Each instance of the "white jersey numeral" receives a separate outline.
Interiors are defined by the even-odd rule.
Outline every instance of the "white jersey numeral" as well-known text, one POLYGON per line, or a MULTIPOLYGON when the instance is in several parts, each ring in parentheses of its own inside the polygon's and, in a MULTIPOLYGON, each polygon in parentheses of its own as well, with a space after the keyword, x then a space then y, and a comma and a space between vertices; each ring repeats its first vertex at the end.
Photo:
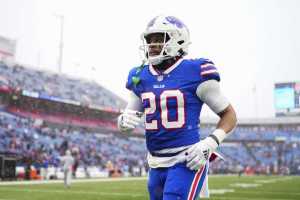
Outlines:
POLYGON ((148 93, 142 93, 141 98, 142 96, 142 101, 147 100, 149 100, 149 107, 145 108, 144 113, 145 111, 145 128, 148 130, 156 130, 158 129, 158 125, 157 120, 152 120, 150 123, 146 122, 146 115, 149 114, 153 114, 156 110, 155 94, 151 92, 146 92, 148 93))
MULTIPOLYGON (((160 95, 158 101, 159 99, 161 122, 162 126, 167 129, 181 128, 184 126, 185 122, 185 104, 184 97, 183 93, 179 90, 165 90, 160 95), (167 106, 169 99, 173 99, 171 98, 176 99, 177 104, 176 105, 176 120, 174 120, 170 121, 168 116, 169 114, 168 106, 167 106)), ((149 101, 149 107, 145 108, 145 115, 154 114, 157 109, 155 98, 155 94, 152 92, 148 92, 146 93, 142 93, 141 98, 142 96, 142 101, 147 100, 149 101)), ((153 120, 150 122, 145 121, 145 126, 146 130, 157 130, 158 128, 158 122, 157 120, 153 120)))
POLYGON ((184 97, 182 92, 178 90, 165 90, 165 91, 161 93, 160 98, 161 114, 162 124, 165 128, 169 129, 174 128, 182 128, 185 123, 185 116, 184 97), (177 116, 176 121, 169 121, 168 116, 168 110, 167 103, 169 98, 176 98, 177 106, 176 114, 177 116))

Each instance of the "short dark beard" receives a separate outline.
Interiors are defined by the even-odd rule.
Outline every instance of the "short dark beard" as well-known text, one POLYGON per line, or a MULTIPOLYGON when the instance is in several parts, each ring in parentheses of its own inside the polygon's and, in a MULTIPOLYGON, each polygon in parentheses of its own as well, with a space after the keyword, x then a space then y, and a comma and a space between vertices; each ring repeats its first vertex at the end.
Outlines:
POLYGON ((157 65, 153 65, 154 68, 159 71, 162 72, 166 70, 178 61, 181 57, 182 56, 176 56, 178 57, 173 57, 162 61, 161 63, 157 65))

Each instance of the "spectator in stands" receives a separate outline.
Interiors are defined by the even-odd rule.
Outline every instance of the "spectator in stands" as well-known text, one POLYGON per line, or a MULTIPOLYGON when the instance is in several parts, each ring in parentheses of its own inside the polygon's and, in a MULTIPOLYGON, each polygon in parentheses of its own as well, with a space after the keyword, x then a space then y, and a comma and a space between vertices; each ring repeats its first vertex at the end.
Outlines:
POLYGON ((60 159, 63 166, 64 176, 64 184, 66 188, 69 188, 71 184, 72 175, 72 171, 74 163, 74 159, 71 154, 70 150, 68 150, 65 152, 65 156, 61 157, 60 159))
POLYGON ((14 89, 25 90, 31 92, 37 92, 40 94, 47 96, 54 96, 66 100, 73 100, 79 102, 83 104, 90 104, 109 107, 119 109, 123 104, 124 106, 124 101, 117 96, 96 83, 89 81, 75 79, 64 75, 60 75, 45 71, 41 71, 19 65, 8 66, 4 63, 0 63, 0 86, 3 81, 10 87, 14 89))
MULTIPOLYGON (((133 169, 138 165, 136 161, 144 159, 146 152, 143 138, 123 137, 117 137, 106 132, 102 133, 97 133, 86 130, 76 128, 70 129, 65 128, 60 130, 46 124, 40 126, 34 123, 34 121, 28 118, 19 117, 5 112, 0 112, 0 152, 17 154, 20 159, 17 165, 27 171, 27 178, 30 179, 30 173, 31 165, 38 167, 37 162, 43 163, 45 155, 49 162, 49 169, 54 168, 53 173, 49 172, 48 177, 52 179, 56 178, 55 173, 59 166, 59 162, 58 158, 62 151, 61 146, 64 141, 68 141, 72 152, 77 152, 79 161, 79 167, 88 167, 92 165, 100 169, 100 171, 105 171, 105 165, 107 160, 111 160, 113 164, 118 166, 125 173, 133 174, 133 169), (14 149, 9 153, 11 143, 14 144, 14 149), (86 159, 87 155, 91 155, 90 161, 86 159), (91 143, 94 148, 89 148, 91 143)), ((279 147, 275 140, 278 135, 286 137, 282 154, 289 166, 291 174, 300 174, 300 151, 299 145, 300 133, 298 128, 293 129, 288 132, 284 132, 292 125, 285 125, 283 130, 282 126, 274 126, 271 133, 269 126, 265 125, 264 131, 259 131, 255 132, 249 125, 246 132, 246 127, 240 126, 235 129, 235 137, 228 137, 234 142, 220 147, 220 151, 226 158, 225 162, 214 162, 210 166, 214 173, 237 173, 234 167, 241 163, 245 166, 254 166, 256 162, 246 149, 246 146, 240 142, 240 140, 257 141, 259 145, 252 146, 250 150, 255 152, 255 158, 261 162, 259 165, 271 166, 269 171, 266 167, 265 173, 277 173, 277 162, 279 158, 279 147), (232 154, 236 149, 240 149, 237 154, 232 154), (267 145, 264 141, 268 141, 267 145)), ((202 127, 202 132, 205 137, 209 134, 212 129, 212 125, 202 127)), ((145 169, 149 166, 144 161, 145 169)))

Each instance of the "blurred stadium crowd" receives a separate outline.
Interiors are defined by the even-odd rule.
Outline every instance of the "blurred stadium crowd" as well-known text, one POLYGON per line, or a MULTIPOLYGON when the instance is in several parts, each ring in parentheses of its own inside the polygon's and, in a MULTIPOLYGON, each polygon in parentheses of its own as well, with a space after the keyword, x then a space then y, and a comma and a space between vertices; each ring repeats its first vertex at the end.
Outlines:
POLYGON ((12 88, 22 88, 22 90, 39 93, 41 95, 51 96, 75 101, 79 102, 83 104, 88 104, 101 106, 114 107, 119 107, 125 104, 116 95, 93 81, 87 81, 75 78, 66 77, 66 76, 44 71, 28 68, 23 67, 22 65, 14 64, 10 66, 4 62, 0 62, 0 82, 7 85, 12 88))
MULTIPOLYGON (((70 149, 75 158, 74 177, 138 176, 143 175, 147 172, 145 143, 141 129, 129 136, 120 134, 115 125, 116 118, 126 102, 96 83, 70 78, 64 75, 60 75, 28 68, 18 65, 8 65, 2 62, 0 66, 0 154, 17 158, 17 178, 44 179, 63 177, 59 163, 59 157, 63 155, 66 150, 70 149)), ((220 152, 225 157, 225 161, 219 160, 210 165, 211 173, 267 174, 300 174, 300 122, 293 124, 239 124, 235 131, 221 147, 220 152)), ((201 137, 210 134, 216 125, 203 123, 201 127, 201 137)))
MULTIPOLYGON (((220 151, 225 157, 225 161, 220 161, 211 165, 211 170, 215 173, 234 173, 257 174, 300 174, 300 125, 292 125, 264 124, 250 125, 240 124, 228 138, 226 143, 221 146, 220 151)), ((204 134, 202 135, 207 135, 212 132, 213 127, 205 126, 206 128, 202 129, 204 134)))
POLYGON ((40 127, 39 126, 35 126, 32 120, 15 116, 10 114, 1 112, 0 115, 0 152, 4 152, 11 155, 17 155, 19 159, 18 165, 25 168, 30 165, 37 169, 48 167, 48 166, 59 167, 59 157, 63 155, 67 149, 70 149, 75 157, 77 167, 81 167, 86 168, 90 166, 96 166, 101 171, 106 171, 109 163, 113 164, 114 167, 123 172, 129 172, 129 167, 137 166, 139 164, 138 160, 145 161, 145 147, 143 139, 127 137, 118 137, 111 133, 100 133, 90 132, 83 129, 73 130, 69 130, 65 128, 52 128, 49 126, 44 125, 40 127))

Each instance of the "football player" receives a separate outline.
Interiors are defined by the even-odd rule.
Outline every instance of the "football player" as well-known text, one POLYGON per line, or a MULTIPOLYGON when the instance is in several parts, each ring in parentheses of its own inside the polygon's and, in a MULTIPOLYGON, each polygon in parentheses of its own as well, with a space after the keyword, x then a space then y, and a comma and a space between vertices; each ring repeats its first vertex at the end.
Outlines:
POLYGON ((214 63, 210 60, 202 58, 198 59, 183 59, 187 55, 190 42, 189 31, 185 24, 173 16, 157 16, 149 22, 145 31, 141 36, 143 41, 142 49, 148 64, 143 63, 140 67, 133 68, 129 73, 126 88, 130 90, 130 96, 127 107, 118 119, 118 127, 123 132, 129 132, 139 125, 141 118, 141 113, 144 114, 145 131, 148 154, 147 158, 149 166, 148 190, 151 200, 191 200, 196 199, 205 181, 208 168, 208 160, 212 154, 234 128, 236 124, 236 115, 234 109, 222 93, 219 86, 220 78, 219 73, 214 63), (201 109, 204 103, 221 118, 216 128, 206 139, 200 140, 199 120, 201 109))

